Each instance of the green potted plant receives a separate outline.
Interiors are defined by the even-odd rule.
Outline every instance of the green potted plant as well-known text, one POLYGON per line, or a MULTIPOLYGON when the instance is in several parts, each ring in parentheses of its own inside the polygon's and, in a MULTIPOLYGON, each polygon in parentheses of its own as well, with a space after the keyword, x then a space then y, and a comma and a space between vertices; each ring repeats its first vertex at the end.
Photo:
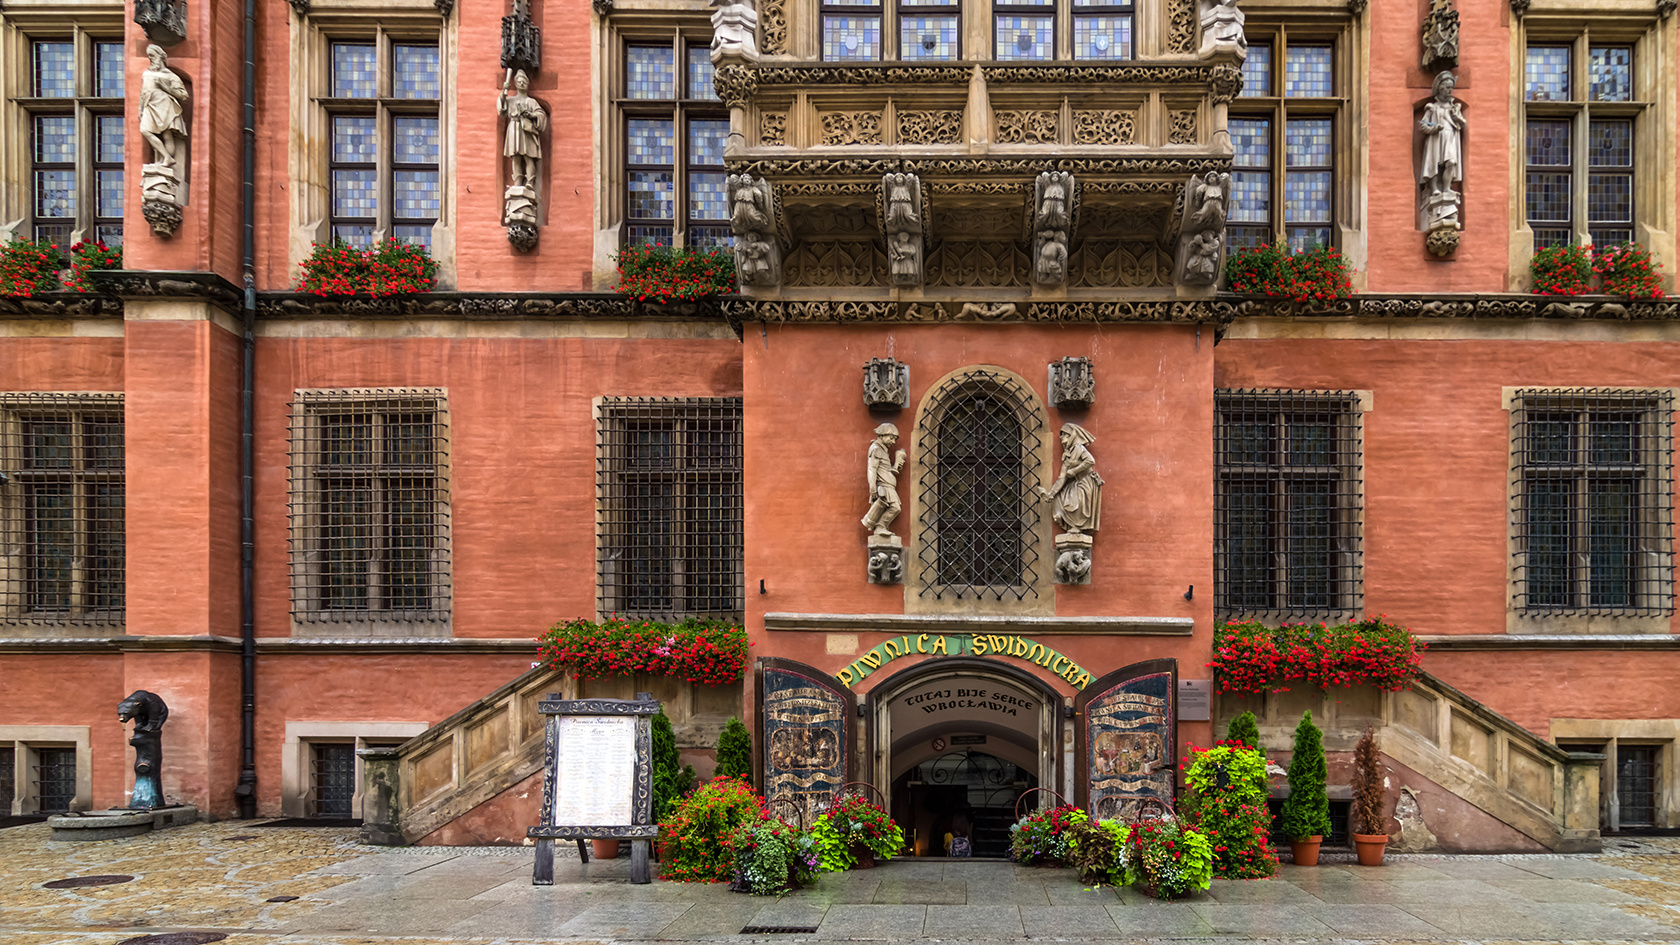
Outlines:
POLYGON ((1231 721, 1227 734, 1227 742, 1240 744, 1250 749, 1263 752, 1256 717, 1252 711, 1246 710, 1231 721))
POLYGON ((719 735, 716 745, 717 762, 714 775, 740 778, 750 784, 752 779, 752 745, 750 735, 743 722, 738 718, 731 718, 719 735))
POLYGON ((1352 784, 1351 831, 1359 864, 1367 866, 1379 866, 1383 864, 1386 845, 1389 839, 1385 828, 1383 768, 1377 738, 1373 728, 1368 727, 1357 744, 1354 755, 1354 771, 1352 784))
POLYGON ((1126 850, 1125 864, 1144 893, 1163 900, 1181 898, 1210 887, 1213 874, 1213 846, 1208 837, 1196 829, 1169 818, 1132 824, 1126 850))
POLYGON ((855 867, 865 869, 874 867, 876 859, 886 860, 901 852, 904 846, 903 832, 882 807, 871 802, 857 792, 844 792, 837 798, 831 808, 819 816, 812 829, 822 869, 829 871, 840 871, 855 867))
POLYGON ((1331 831, 1327 792, 1327 766, 1322 743, 1322 731, 1314 724, 1310 710, 1305 713, 1294 734, 1293 753, 1287 774, 1290 794, 1283 804, 1281 818, 1284 831, 1291 841, 1296 866, 1316 866, 1323 836, 1331 831))
POLYGON ((726 882, 733 878, 736 860, 731 841, 741 827, 758 823, 768 817, 763 799, 746 783, 737 778, 718 777, 704 783, 674 805, 664 826, 669 832, 665 856, 661 861, 661 879, 688 882, 726 882))
MULTIPOLYGON (((1190 763, 1185 772, 1185 789, 1179 808, 1185 822, 1207 837, 1212 845, 1214 874, 1225 879, 1251 879, 1272 876, 1278 867, 1275 853, 1268 842, 1272 819, 1267 803, 1268 790, 1265 755, 1238 741, 1225 741, 1208 750, 1192 746, 1190 763)), ((1246 713, 1249 725, 1253 726, 1253 715, 1246 713)))

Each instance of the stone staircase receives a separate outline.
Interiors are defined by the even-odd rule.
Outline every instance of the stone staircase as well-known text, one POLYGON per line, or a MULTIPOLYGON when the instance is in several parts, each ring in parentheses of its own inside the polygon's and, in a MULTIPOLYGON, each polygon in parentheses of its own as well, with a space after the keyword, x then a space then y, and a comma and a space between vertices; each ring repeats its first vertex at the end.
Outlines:
MULTIPOLYGON (((1300 714, 1309 708, 1325 731, 1325 749, 1331 754, 1332 785, 1338 783, 1337 766, 1347 767, 1351 760, 1334 754, 1350 752, 1366 725, 1377 729, 1392 775, 1404 782, 1428 781, 1438 788, 1437 815, 1452 822, 1449 830, 1434 829, 1445 837, 1471 827, 1496 837, 1502 828, 1514 832, 1507 844, 1513 851, 1542 848, 1554 852, 1595 852, 1601 849, 1599 826, 1599 777, 1604 755, 1564 751, 1429 673, 1423 673, 1410 689, 1395 693, 1366 688, 1321 693, 1315 690, 1243 697, 1220 696, 1216 731, 1221 737, 1229 720, 1246 709, 1255 712, 1268 751, 1288 751, 1300 714), (1477 811, 1490 823, 1478 823, 1477 811)), ((1396 795, 1399 785, 1389 784, 1388 795, 1396 795)))

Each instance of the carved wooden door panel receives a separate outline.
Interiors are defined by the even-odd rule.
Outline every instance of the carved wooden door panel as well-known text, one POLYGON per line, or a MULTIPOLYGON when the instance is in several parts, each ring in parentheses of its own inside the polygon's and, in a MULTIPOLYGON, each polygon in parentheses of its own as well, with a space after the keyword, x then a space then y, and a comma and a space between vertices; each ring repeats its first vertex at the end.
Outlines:
POLYGON ((762 792, 775 814, 796 822, 802 816, 808 826, 847 781, 857 736, 856 696, 834 677, 806 664, 781 658, 761 658, 755 663, 758 682, 758 738, 762 792))
POLYGON ((1175 782, 1177 659, 1158 659, 1134 663, 1105 675, 1080 691, 1075 700, 1076 732, 1077 803, 1090 811, 1094 819, 1135 819, 1137 806, 1146 798, 1155 798, 1172 805, 1175 782))

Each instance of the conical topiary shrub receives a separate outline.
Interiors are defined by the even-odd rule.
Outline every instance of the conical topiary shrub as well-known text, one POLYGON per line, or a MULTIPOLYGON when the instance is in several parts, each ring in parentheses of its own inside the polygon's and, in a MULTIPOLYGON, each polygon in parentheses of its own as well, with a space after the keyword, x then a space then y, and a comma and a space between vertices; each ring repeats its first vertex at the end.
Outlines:
POLYGON ((674 728, 662 709, 651 719, 651 734, 653 814, 655 823, 663 823, 674 804, 694 784, 696 777, 692 767, 681 763, 679 751, 675 743, 674 728))
MULTIPOLYGON (((1283 831, 1293 841, 1309 840, 1314 837, 1321 838, 1332 831, 1326 790, 1327 768, 1322 742, 1322 731, 1313 723, 1312 714, 1308 710, 1294 732, 1293 754, 1288 770, 1289 796, 1284 802, 1281 817, 1283 831)), ((1310 852, 1298 849, 1296 858, 1299 865, 1314 865, 1317 860, 1317 844, 1313 843, 1310 852)))
POLYGON ((1227 734, 1227 742, 1239 742, 1248 748, 1263 751, 1258 730, 1256 717, 1252 711, 1245 711, 1230 722, 1227 734))
POLYGON ((750 734, 740 719, 731 718, 719 736, 716 747, 717 763, 714 776, 729 776, 742 778, 750 784, 752 780, 752 746, 750 734))

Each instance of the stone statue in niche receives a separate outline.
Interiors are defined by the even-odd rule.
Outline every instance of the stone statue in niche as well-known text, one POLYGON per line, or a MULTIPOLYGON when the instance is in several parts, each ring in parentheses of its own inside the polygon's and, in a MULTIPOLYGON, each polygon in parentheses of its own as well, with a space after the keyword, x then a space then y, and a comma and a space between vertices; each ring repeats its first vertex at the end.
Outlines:
POLYGON ((1064 584, 1089 584, 1093 539, 1090 533, 1100 529, 1102 477, 1096 472, 1094 458, 1087 447, 1094 442, 1094 436, 1078 424, 1065 423, 1059 434, 1063 449, 1061 471, 1049 488, 1040 490, 1042 496, 1051 503, 1053 521, 1066 531, 1055 536, 1056 561, 1055 581, 1064 584))
POLYGON ((714 32, 711 50, 711 58, 714 64, 726 57, 740 57, 757 60, 759 53, 756 44, 758 17, 751 0, 713 0, 714 11, 711 17, 714 32))
POLYGON ((1062 285, 1066 280, 1069 236, 1072 226, 1072 203, 1074 180, 1069 172, 1046 171, 1039 174, 1034 185, 1033 225, 1034 237, 1034 277, 1038 283, 1046 285, 1062 285))
POLYGON ((1201 179, 1193 179, 1190 189, 1191 212, 1189 222, 1193 230, 1223 230, 1228 216, 1227 204, 1230 192, 1230 174, 1209 171, 1201 179))
POLYGON ((537 235, 540 168, 543 155, 541 136, 548 127, 548 115, 542 103, 528 94, 530 83, 526 71, 521 69, 514 72, 511 78, 513 89, 510 94, 506 78, 497 100, 497 113, 506 116, 503 154, 509 161, 509 181, 504 193, 504 223, 508 228, 510 241, 518 248, 527 250, 535 244, 537 235))
POLYGON ((129 743, 136 751, 134 788, 130 800, 129 809, 147 810, 165 806, 161 786, 161 728, 168 716, 167 706, 160 697, 146 690, 136 690, 118 705, 118 718, 123 724, 133 720, 135 724, 129 743))
POLYGON ((768 287, 778 285, 780 280, 780 249, 774 217, 772 193, 768 182, 745 174, 732 174, 727 178, 726 187, 729 198, 732 230, 735 236, 735 256, 738 280, 742 285, 768 287))
POLYGON ((1246 58, 1247 45, 1244 27, 1246 16, 1238 7, 1238 0, 1202 0, 1200 14, 1202 41, 1199 53, 1203 57, 1218 53, 1234 54, 1239 60, 1246 58))
POLYGON ((1222 246, 1221 234, 1211 231, 1203 231, 1195 234, 1190 241, 1185 271, 1186 283, 1210 285, 1217 280, 1219 273, 1219 257, 1222 246))
POLYGON ((1432 86, 1433 98, 1424 108, 1419 127, 1423 134, 1423 155, 1419 173, 1423 228, 1428 234, 1429 251, 1444 256, 1456 247, 1461 224, 1459 213, 1462 197, 1453 185, 1462 179, 1463 142, 1466 125, 1462 104, 1453 97, 1457 79, 1451 72, 1443 72, 1436 76, 1432 86))
POLYGON ((141 185, 144 215, 158 236, 171 236, 181 223, 183 162, 188 133, 185 117, 189 94, 184 80, 168 67, 166 53, 160 46, 152 45, 146 49, 150 64, 142 76, 142 85, 138 101, 140 134, 152 151, 152 160, 143 164, 141 185))
POLYGON ((894 451, 900 434, 893 423, 882 423, 875 428, 875 438, 869 447, 866 462, 866 480, 870 505, 861 525, 870 531, 868 541, 868 569, 871 583, 884 584, 902 583, 903 578, 903 540, 891 531, 891 524, 902 509, 897 489, 897 477, 906 462, 906 452, 901 449, 894 451))
POLYGON ((920 180, 912 173, 890 173, 883 176, 884 203, 883 228, 889 260, 889 274, 893 285, 909 287, 922 285, 923 278, 924 221, 920 180))
POLYGON ((1231 196, 1230 174, 1210 171, 1201 176, 1189 178, 1183 194, 1183 207, 1179 225, 1179 241, 1177 261, 1177 277, 1180 284, 1195 286, 1213 286, 1221 273, 1225 245, 1224 230, 1227 221, 1231 196))

